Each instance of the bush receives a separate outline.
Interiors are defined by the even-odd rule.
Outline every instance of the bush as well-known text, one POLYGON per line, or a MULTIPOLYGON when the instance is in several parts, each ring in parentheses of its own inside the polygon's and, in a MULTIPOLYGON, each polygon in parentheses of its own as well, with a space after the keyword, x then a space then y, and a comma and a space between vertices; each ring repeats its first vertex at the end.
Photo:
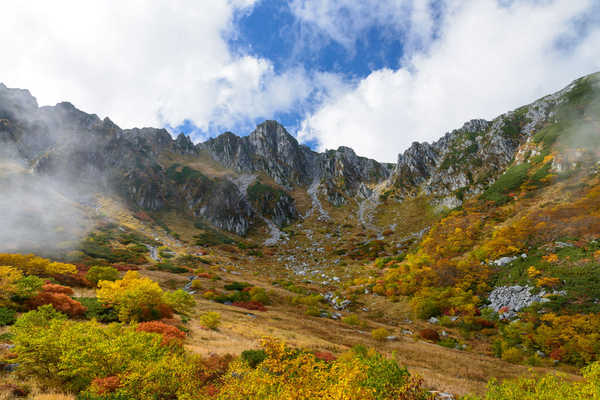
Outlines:
POLYGON ((156 264, 155 267, 160 271, 178 274, 181 273, 188 273, 189 269, 187 268, 174 265, 173 263, 169 261, 164 261, 166 262, 161 262, 156 264))
POLYGON ((92 266, 88 271, 86 275, 86 279, 95 286, 97 286, 98 282, 102 280, 110 281, 114 281, 119 278, 119 274, 118 270, 112 267, 108 266, 92 266))
POLYGON ((226 290, 235 291, 241 291, 252 286, 248 283, 242 282, 232 282, 232 283, 224 285, 224 289, 226 290))
POLYGON ((28 300, 27 304, 32 308, 36 308, 43 305, 52 305, 57 310, 71 317, 79 317, 84 315, 87 309, 79 302, 68 296, 74 293, 71 288, 54 284, 46 284, 42 286, 42 291, 40 292, 34 297, 28 300))
POLYGON ((356 326, 360 325, 362 321, 359 318, 356 314, 352 314, 345 316, 340 320, 344 323, 349 325, 356 326))
POLYGON ((446 337, 442 339, 437 343, 441 346, 449 348, 456 348, 457 344, 458 346, 458 341, 455 339, 450 337, 446 337))
POLYGON ((271 300, 268 295, 265 289, 263 288, 254 287, 250 289, 249 293, 251 297, 250 296, 250 301, 260 303, 266 305, 267 305, 271 304, 271 300))
POLYGON ((220 324, 221 322, 221 317, 219 313, 215 312, 206 312, 199 317, 199 320, 203 327, 207 329, 216 330, 220 324))
POLYGON ((348 352, 335 359, 328 352, 319 354, 332 361, 324 362, 313 354, 289 348, 283 343, 271 338, 263 338, 262 343, 266 358, 260 363, 258 368, 253 368, 246 362, 234 362, 223 380, 223 385, 217 398, 225 400, 258 399, 269 400, 295 398, 313 399, 322 398, 340 398, 374 400, 423 400, 427 398, 427 393, 422 387, 422 379, 411 377, 406 369, 399 366, 395 360, 387 359, 377 352, 370 350, 363 353, 348 352))
POLYGON ((371 334, 372 338, 376 340, 381 341, 385 340, 389 335, 390 337, 390 333, 388 329, 381 327, 383 328, 379 328, 372 330, 371 334))
POLYGON ((440 338, 439 334, 433 329, 427 328, 420 331, 419 332, 419 336, 424 339, 430 341, 437 342, 441 339, 440 338))
POLYGON ((266 352, 262 349, 258 350, 246 350, 241 353, 241 357, 251 368, 255 368, 267 358, 266 352))
POLYGON ((200 280, 196 279, 192 281, 191 285, 191 289, 196 290, 201 290, 203 287, 202 281, 200 280))
POLYGON ((180 343, 185 337, 185 332, 184 332, 177 328, 159 321, 142 322, 137 326, 136 330, 139 331, 161 334, 162 338, 162 345, 170 345, 176 343, 180 343))
POLYGON ((422 319, 428 319, 432 317, 440 315, 441 311, 440 305, 435 299, 429 298, 422 298, 416 297, 412 300, 411 304, 417 318, 422 319))
POLYGON ((527 162, 522 164, 513 166, 508 169, 482 194, 482 198, 493 202, 500 205, 505 203, 510 200, 508 193, 518 189, 526 180, 530 166, 527 162))
POLYGON ((117 311, 112 307, 108 307, 100 303, 97 298, 93 297, 87 297, 83 298, 77 298, 77 300, 87 309, 85 313, 85 319, 95 319, 98 321, 106 323, 119 321, 117 311))
POLYGON ((94 390, 105 388, 109 391, 116 391, 107 398, 131 399, 166 398, 177 398, 176 394, 180 388, 190 394, 199 392, 209 379, 206 368, 198 357, 187 355, 178 349, 162 345, 161 334, 138 331, 132 326, 120 324, 103 325, 93 321, 78 322, 66 320, 64 315, 58 313, 50 306, 44 306, 37 310, 22 315, 13 326, 15 350, 18 355, 19 370, 28 377, 34 377, 42 383, 76 392, 91 390, 91 394, 97 395, 94 390), (104 384, 96 379, 104 380, 115 375, 120 378, 119 384, 104 384))
POLYGON ((4 307, 0 307, 0 326, 12 325, 16 320, 16 314, 15 310, 8 308, 4 307))
POLYGON ((554 373, 543 375, 535 375, 523 376, 516 379, 502 381, 501 383, 494 379, 488 383, 488 390, 484 397, 470 396, 466 397, 465 400, 512 400, 516 399, 531 400, 552 400, 556 399, 585 400, 598 398, 600 383, 600 364, 595 362, 582 370, 583 375, 583 379, 574 381, 563 375, 554 373))
POLYGON ((193 307, 194 303, 193 297, 182 290, 178 290, 171 292, 164 292, 157 283, 148 278, 142 277, 135 271, 128 271, 121 280, 113 281, 100 281, 96 292, 99 301, 106 306, 114 307, 118 314, 120 320, 124 322, 135 321, 145 321, 171 317, 173 310, 179 313, 186 313, 193 307))

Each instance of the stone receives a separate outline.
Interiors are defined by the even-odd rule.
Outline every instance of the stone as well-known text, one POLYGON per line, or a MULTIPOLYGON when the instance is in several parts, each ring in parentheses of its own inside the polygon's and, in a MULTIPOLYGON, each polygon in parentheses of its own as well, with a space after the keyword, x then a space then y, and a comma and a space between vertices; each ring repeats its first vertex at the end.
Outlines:
POLYGON ((496 287, 490 294, 488 298, 490 302, 489 307, 500 314, 500 319, 510 319, 516 317, 518 311, 537 302, 545 302, 550 301, 545 296, 546 292, 542 291, 537 294, 531 293, 532 287, 515 285, 516 286, 506 286, 496 287))
POLYGON ((505 266, 511 263, 517 259, 519 257, 502 257, 498 259, 491 262, 493 265, 501 267, 505 266))

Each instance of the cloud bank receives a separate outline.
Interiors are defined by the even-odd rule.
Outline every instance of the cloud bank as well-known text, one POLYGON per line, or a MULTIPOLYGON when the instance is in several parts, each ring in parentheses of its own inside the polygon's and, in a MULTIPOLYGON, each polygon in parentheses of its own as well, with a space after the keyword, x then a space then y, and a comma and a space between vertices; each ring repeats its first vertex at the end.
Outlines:
POLYGON ((239 34, 236 23, 241 15, 250 14, 258 2, 275 0, 155 1, 119 1, 85 2, 66 0, 57 2, 2 2, 0 12, 6 17, 0 27, 0 43, 3 61, 0 65, 0 81, 11 87, 29 88, 42 105, 68 100, 83 110, 109 117, 124 128, 139 126, 177 126, 187 121, 202 133, 193 138, 199 140, 231 128, 244 135, 255 122, 288 113, 294 114, 300 128, 295 132, 301 141, 317 143, 320 149, 351 146, 360 154, 384 161, 395 161, 398 154, 414 141, 433 140, 471 118, 490 118, 560 88, 580 76, 600 69, 600 6, 596 0, 291 0, 287 5, 296 24, 301 24, 303 35, 287 39, 307 41, 298 45, 299 57, 309 57, 326 42, 339 43, 351 57, 356 57, 356 46, 373 28, 402 40, 402 56, 392 69, 374 69, 365 77, 332 70, 306 70, 300 62, 278 69, 267 55, 252 55, 252 49, 232 50, 227 41, 239 34))
MULTIPOLYGON (((516 1, 503 5, 494 0, 448 1, 439 8, 429 7, 430 18, 423 17, 423 7, 419 15, 426 20, 433 20, 436 12, 440 12, 439 31, 429 40, 424 40, 427 46, 407 54, 403 66, 396 70, 385 69, 374 71, 367 77, 346 88, 341 95, 329 98, 317 111, 304 120, 299 137, 304 140, 317 140, 322 149, 346 145, 356 148, 361 154, 384 161, 395 161, 398 153, 415 141, 430 141, 474 118, 491 118, 561 88, 579 76, 600 70, 600 25, 597 19, 599 8, 592 0, 516 1)), ((325 28, 336 25, 336 14, 317 12, 320 8, 305 6, 316 11, 310 18, 325 28)))
POLYGON ((56 2, 38 2, 33 6, 26 2, 3 2, 0 6, 0 13, 6 17, 0 28, 0 45, 3 53, 0 65, 0 81, 11 87, 29 88, 43 106, 67 100, 84 110, 108 117, 123 127, 177 125, 188 119, 205 132, 217 127, 229 126, 248 119, 271 116, 274 112, 293 108, 299 99, 305 98, 310 90, 306 73, 300 69, 292 69, 276 75, 270 60, 249 55, 231 53, 226 38, 236 34, 233 23, 237 14, 251 12, 254 0, 208 1, 116 1, 86 2, 67 0, 56 2))

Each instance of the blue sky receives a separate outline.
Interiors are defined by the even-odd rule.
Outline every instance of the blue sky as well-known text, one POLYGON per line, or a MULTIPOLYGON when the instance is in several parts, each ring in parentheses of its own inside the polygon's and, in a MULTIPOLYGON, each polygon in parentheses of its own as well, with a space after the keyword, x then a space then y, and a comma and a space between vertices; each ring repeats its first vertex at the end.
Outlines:
MULTIPOLYGON (((300 68, 306 71, 330 72, 337 75, 350 85, 366 77, 373 71, 385 68, 396 69, 400 66, 403 54, 403 31, 397 27, 386 25, 370 25, 361 30, 360 35, 350 47, 330 37, 312 24, 302 21, 294 15, 288 2, 277 0, 260 0, 248 11, 238 12, 234 20, 234 33, 228 38, 227 43, 232 52, 242 55, 249 54, 256 57, 267 59, 272 63, 275 73, 279 74, 293 68, 300 68)), ((249 134, 253 125, 262 122, 262 116, 252 121, 246 121, 226 127, 216 126, 208 131, 203 131, 195 126, 192 120, 187 120, 182 124, 168 129, 202 137, 219 135, 225 128, 241 135, 249 134)), ((269 118, 276 119, 294 133, 298 130, 305 115, 316 109, 320 103, 308 100, 290 112, 274 112, 269 118)), ((343 6, 340 10, 341 18, 347 20, 355 17, 343 6)), ((305 142, 313 148, 318 147, 316 138, 305 142)), ((431 10, 435 10, 435 5, 432 1, 431 10)))
POLYGON ((392 163, 414 141, 433 141, 472 118, 490 119, 560 89, 578 77, 600 70, 600 3, 596 0, 215 0, 200 2, 196 0, 147 0, 87 2, 64 0, 57 2, 0 2, 0 14, 12 16, 0 25, 0 45, 3 50, 0 80, 8 86, 29 89, 42 106, 68 100, 83 111, 109 117, 122 128, 146 126, 165 127, 174 135, 184 131, 197 143, 226 131, 247 135, 264 119, 279 119, 298 140, 318 150, 349 146, 361 155, 392 163))

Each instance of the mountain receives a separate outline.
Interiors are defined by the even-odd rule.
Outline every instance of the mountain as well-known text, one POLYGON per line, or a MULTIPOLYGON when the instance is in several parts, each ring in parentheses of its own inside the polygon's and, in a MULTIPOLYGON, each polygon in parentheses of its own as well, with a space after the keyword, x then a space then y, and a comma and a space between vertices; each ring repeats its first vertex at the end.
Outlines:
MULTIPOLYGON (((554 119, 557 108, 577 86, 573 83, 561 91, 488 121, 472 120, 433 143, 415 143, 399 156, 396 165, 388 164, 357 156, 352 149, 344 147, 319 153, 301 144, 276 121, 265 121, 247 136, 239 137, 229 131, 196 146, 182 133, 174 139, 166 130, 151 128, 122 130, 106 117, 103 121, 95 115, 82 112, 69 103, 61 103, 51 107, 39 107, 30 92, 0 85, 0 138, 4 156, 21 162, 36 173, 118 195, 138 209, 158 212, 173 209, 208 222, 216 228, 244 236, 251 227, 266 220, 280 228, 301 218, 293 192, 298 190, 311 198, 313 205, 322 199, 329 205, 337 207, 370 201, 377 203, 377 197, 383 194, 399 201, 422 195, 430 196, 432 203, 452 208, 460 205, 464 198, 480 194, 511 164, 520 149, 532 140, 533 133, 554 119)), ((587 78, 596 82, 597 76, 587 78)))
MULTIPOLYGON (((0 267, 4 274, 4 296, 0 295, 0 325, 16 323, 11 335, 0 334, 0 368, 53 385, 52 390, 84 391, 85 395, 138 397, 140 387, 176 398, 182 372, 190 378, 189 393, 228 398, 247 389, 271 392, 274 375, 295 394, 320 376, 326 382, 313 385, 320 395, 326 386, 339 395, 338 377, 355 376, 362 391, 368 381, 392 397, 451 399, 471 393, 488 395, 517 392, 516 399, 538 383, 566 393, 597 391, 600 350, 600 73, 576 79, 564 89, 488 121, 475 118, 431 143, 414 143, 391 165, 363 158, 347 147, 318 153, 300 144, 276 121, 266 121, 245 137, 228 132, 198 145, 182 134, 174 137, 162 128, 122 129, 109 120, 82 112, 67 102, 41 108, 29 92, 0 86, 0 267), (106 372, 95 367, 107 348, 119 356, 106 372), (146 361, 135 340, 169 358, 146 361), (108 342, 89 338, 129 337, 115 353, 108 342), (531 369, 547 377, 522 378, 531 369), (367 347, 397 356, 393 361, 367 347), (267 370, 283 366, 288 375, 267 370), (81 368, 86 366, 86 382, 79 379, 81 368), (66 320, 47 305, 74 318, 66 320), (123 359, 133 360, 125 373, 123 359), (198 370, 211 378, 198 380, 198 370), (584 367, 582 380, 574 368, 584 367), (287 344, 264 335, 287 339, 287 344), (265 351, 255 350, 260 340, 265 351), (332 375, 313 374, 320 369, 332 375)), ((20 376, 14 376, 2 389, 19 389, 20 376)))

